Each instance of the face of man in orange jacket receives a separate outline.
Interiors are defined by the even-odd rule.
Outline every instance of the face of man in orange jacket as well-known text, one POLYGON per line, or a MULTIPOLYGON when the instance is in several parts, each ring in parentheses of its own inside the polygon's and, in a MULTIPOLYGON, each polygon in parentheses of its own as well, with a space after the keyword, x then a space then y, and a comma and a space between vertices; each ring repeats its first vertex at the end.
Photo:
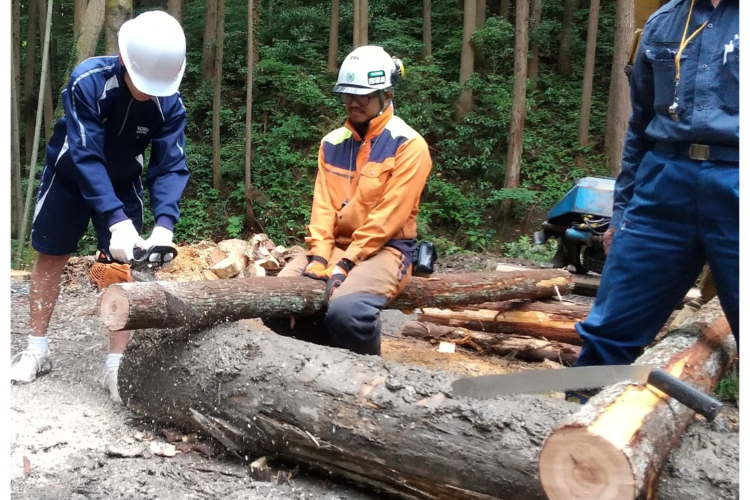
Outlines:
POLYGON ((366 125, 374 118, 380 115, 381 111, 389 105, 393 96, 393 91, 387 91, 383 92, 383 102, 381 102, 378 90, 369 94, 365 95, 341 94, 341 98, 345 105, 348 118, 357 128, 366 125))

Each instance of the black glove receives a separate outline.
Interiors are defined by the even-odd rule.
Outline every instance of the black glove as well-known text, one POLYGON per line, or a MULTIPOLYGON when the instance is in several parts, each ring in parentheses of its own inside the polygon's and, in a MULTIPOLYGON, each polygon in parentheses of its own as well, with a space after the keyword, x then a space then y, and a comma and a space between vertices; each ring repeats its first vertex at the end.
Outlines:
POLYGON ((331 297, 335 291, 344 281, 353 267, 354 267, 354 263, 347 259, 341 259, 331 271, 330 277, 328 280, 326 290, 326 304, 330 301, 331 297))

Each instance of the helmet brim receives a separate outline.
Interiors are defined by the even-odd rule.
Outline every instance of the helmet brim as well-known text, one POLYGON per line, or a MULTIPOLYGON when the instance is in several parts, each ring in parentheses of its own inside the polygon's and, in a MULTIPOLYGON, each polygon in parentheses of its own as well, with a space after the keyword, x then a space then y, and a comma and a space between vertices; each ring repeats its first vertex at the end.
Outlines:
POLYGON ((367 95, 380 90, 386 90, 366 87, 347 85, 339 84, 334 86, 333 92, 337 94, 367 95))
POLYGON ((146 80, 133 71, 128 71, 133 84, 139 91, 152 96, 161 97, 167 97, 173 95, 178 92, 186 66, 186 60, 184 60, 181 68, 178 74, 173 80, 169 81, 146 80))

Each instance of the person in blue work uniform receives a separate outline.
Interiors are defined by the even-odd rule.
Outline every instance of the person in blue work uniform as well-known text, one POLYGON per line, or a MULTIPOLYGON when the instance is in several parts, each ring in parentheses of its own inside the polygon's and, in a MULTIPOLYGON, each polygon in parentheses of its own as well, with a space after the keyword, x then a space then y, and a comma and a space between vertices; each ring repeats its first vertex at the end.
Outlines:
MULTIPOLYGON (((611 243, 595 304, 587 318, 575 326, 584 341, 577 366, 631 364, 652 341, 708 262, 720 301, 736 340, 739 344, 739 0, 674 0, 663 6, 647 21, 630 78, 633 111, 625 141, 621 171, 616 182, 610 233, 611 243)), ((585 403, 589 394, 567 393, 567 399, 585 403)))
MULTIPOLYGON (((179 219, 179 202, 189 177, 184 149, 186 114, 178 89, 185 69, 185 36, 179 23, 166 12, 148 11, 123 24, 118 34, 119 56, 92 57, 74 69, 61 96, 65 114, 56 124, 49 143, 33 218, 31 242, 38 254, 31 276, 30 301, 30 334, 27 349, 17 354, 11 370, 11 382, 27 384, 51 369, 47 331, 60 288, 60 274, 91 221, 96 231, 100 251, 108 250, 115 260, 127 263, 133 260, 133 248, 172 244, 173 226, 179 219), (146 241, 140 235, 143 223, 143 186, 144 154, 150 144, 150 156, 145 179, 156 225, 146 241)), ((113 333, 101 381, 113 401, 120 401, 117 385, 117 369, 131 334, 126 331, 113 333)))

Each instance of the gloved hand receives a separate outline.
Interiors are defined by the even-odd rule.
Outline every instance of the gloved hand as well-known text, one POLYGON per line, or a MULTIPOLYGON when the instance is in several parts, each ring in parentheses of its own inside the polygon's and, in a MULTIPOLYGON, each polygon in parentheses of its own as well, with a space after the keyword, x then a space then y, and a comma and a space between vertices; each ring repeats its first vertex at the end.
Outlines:
POLYGON ((173 232, 165 227, 157 225, 154 228, 149 238, 145 242, 145 248, 147 249, 154 246, 174 246, 172 241, 173 239, 173 232))
POLYGON ((119 262, 128 263, 133 259, 133 250, 135 246, 142 247, 145 243, 134 226, 130 219, 126 219, 115 224, 109 228, 111 234, 109 250, 113 258, 119 262))
POLYGON ((327 263, 326 259, 319 256, 312 256, 309 263, 303 271, 302 275, 310 278, 320 280, 327 281, 331 274, 328 274, 326 269, 327 263))
POLYGON ((603 244, 605 255, 608 255, 616 229, 614 228, 610 228, 603 234, 603 244))
POLYGON ((348 276, 349 273, 354 266, 354 263, 347 259, 341 259, 336 265, 331 267, 325 271, 330 274, 327 282, 326 293, 327 301, 330 301, 333 294, 348 276))

